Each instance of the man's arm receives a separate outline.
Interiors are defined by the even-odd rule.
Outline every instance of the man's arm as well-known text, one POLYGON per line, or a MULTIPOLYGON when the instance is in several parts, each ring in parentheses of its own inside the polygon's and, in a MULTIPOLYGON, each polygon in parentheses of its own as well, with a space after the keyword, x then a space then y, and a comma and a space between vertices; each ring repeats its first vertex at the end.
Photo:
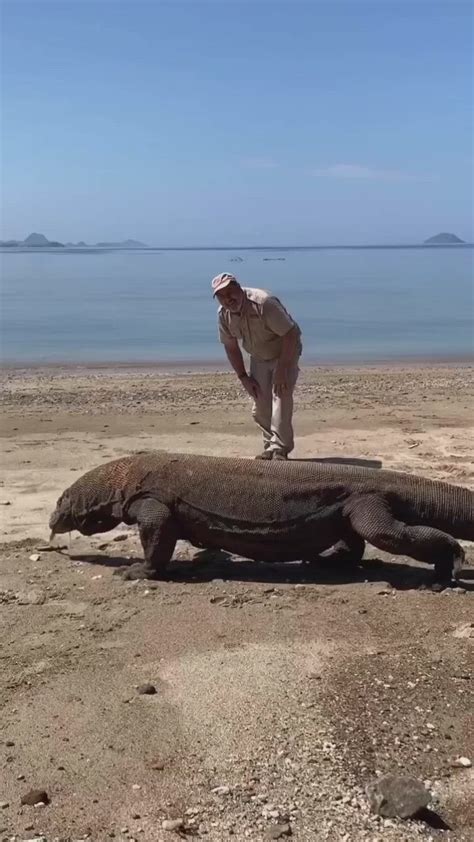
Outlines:
POLYGON ((229 338, 224 342, 224 348, 228 359, 233 369, 239 378, 240 379, 246 376, 246 371, 242 353, 239 345, 237 339, 229 338))
POLYGON ((294 325, 282 338, 282 347, 278 362, 278 366, 286 368, 294 363, 298 355, 299 335, 299 329, 294 325))
POLYGON ((289 386, 289 371, 295 364, 299 355, 300 337, 300 330, 289 314, 277 299, 271 297, 264 304, 264 317, 267 327, 282 338, 281 352, 276 365, 273 380, 274 393, 280 397, 289 386))
POLYGON ((289 370, 295 363, 298 355, 299 337, 299 329, 294 325, 282 338, 282 349, 276 365, 273 380, 274 393, 277 397, 281 397, 284 391, 288 388, 289 382, 289 370))
POLYGON ((224 346, 227 357, 233 369, 249 395, 255 399, 258 397, 259 389, 257 382, 250 376, 246 372, 243 356, 239 345, 237 339, 234 338, 225 340, 224 346))

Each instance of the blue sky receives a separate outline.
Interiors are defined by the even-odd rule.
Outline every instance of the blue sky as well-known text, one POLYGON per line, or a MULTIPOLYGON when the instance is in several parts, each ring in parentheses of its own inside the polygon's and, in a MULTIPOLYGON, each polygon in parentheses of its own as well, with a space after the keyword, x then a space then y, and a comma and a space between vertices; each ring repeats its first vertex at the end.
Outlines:
POLYGON ((65 0, 59 2, 3 0, 3 70, 2 117, 3 204, 2 237, 22 238, 35 229, 61 241, 139 238, 152 245, 226 245, 417 242, 440 231, 452 231, 472 241, 471 3, 458 0, 376 0, 275 2, 271 0, 155 1, 65 0))

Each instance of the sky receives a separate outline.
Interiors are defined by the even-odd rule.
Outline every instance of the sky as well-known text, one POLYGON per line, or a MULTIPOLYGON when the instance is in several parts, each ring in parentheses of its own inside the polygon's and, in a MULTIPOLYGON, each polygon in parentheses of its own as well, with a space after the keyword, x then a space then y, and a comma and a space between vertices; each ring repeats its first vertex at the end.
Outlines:
POLYGON ((472 52, 472 4, 463 0, 289 0, 205 0, 61 1, 0 0, 2 19, 2 238, 22 239, 34 230, 62 242, 137 239, 156 246, 285 245, 415 243, 444 230, 473 241, 472 52))

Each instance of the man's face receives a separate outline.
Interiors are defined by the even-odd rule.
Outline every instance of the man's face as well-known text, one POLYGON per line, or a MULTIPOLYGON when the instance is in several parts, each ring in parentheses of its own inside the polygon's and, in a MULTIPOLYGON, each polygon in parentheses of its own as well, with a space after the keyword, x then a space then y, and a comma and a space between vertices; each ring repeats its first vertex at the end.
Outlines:
POLYGON ((238 283, 232 282, 229 285, 217 293, 216 296, 220 304, 226 309, 232 312, 239 313, 242 307, 244 294, 242 289, 238 283))

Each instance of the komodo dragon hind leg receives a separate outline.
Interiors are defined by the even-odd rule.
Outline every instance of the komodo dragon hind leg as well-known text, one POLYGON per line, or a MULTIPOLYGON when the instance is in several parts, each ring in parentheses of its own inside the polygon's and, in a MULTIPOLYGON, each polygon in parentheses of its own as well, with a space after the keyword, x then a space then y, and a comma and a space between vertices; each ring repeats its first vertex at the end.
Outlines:
POLYGON ((423 562, 434 564, 436 580, 446 584, 458 576, 464 559, 464 551, 457 541, 447 534, 437 529, 427 526, 408 525, 398 520, 393 516, 388 501, 380 495, 361 495, 350 499, 345 508, 345 513, 349 518, 353 529, 364 539, 379 549, 398 555, 406 555, 423 562))
POLYGON ((178 529, 170 511, 166 506, 151 498, 133 501, 128 511, 129 522, 137 522, 139 529, 139 533, 144 553, 144 564, 136 563, 125 569, 122 575, 126 579, 158 579, 163 577, 168 564, 172 557, 178 537, 178 529))

